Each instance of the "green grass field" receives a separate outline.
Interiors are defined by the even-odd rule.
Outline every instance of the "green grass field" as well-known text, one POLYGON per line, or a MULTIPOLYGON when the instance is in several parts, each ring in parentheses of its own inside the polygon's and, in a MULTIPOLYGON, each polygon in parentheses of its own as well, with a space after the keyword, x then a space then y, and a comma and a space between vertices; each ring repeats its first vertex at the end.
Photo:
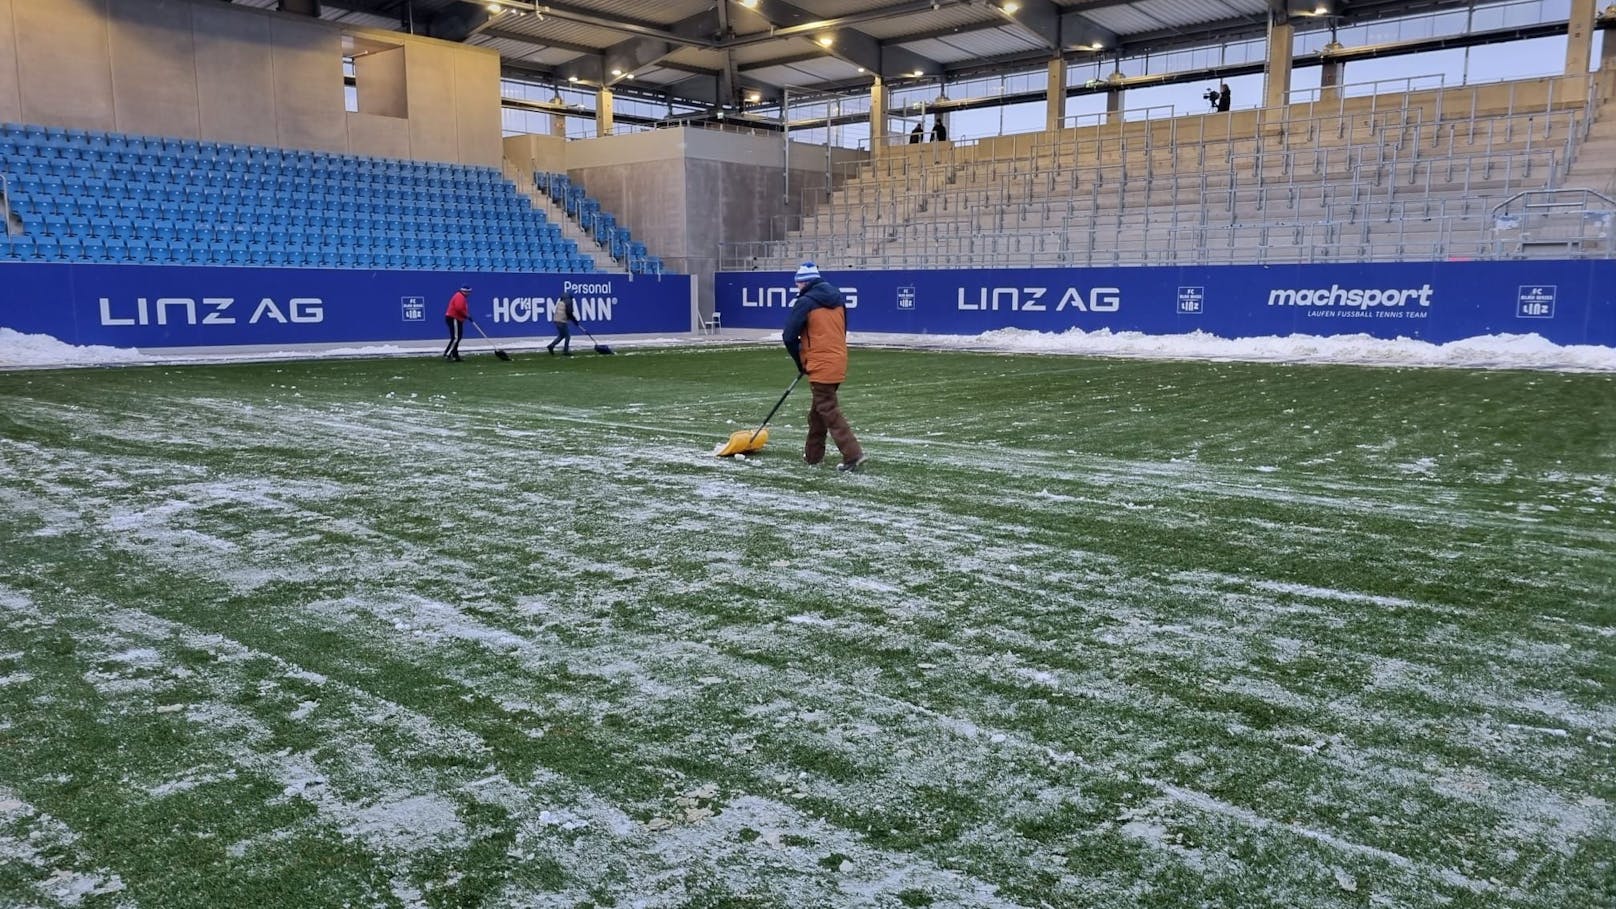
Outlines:
POLYGON ((1017 907, 1519 907, 1609 909, 1616 897, 1616 376, 1113 360, 858 349, 842 403, 873 459, 857 476, 804 466, 799 456, 807 394, 788 401, 765 454, 735 462, 709 457, 714 445, 764 414, 793 375, 785 353, 775 346, 441 363, 432 358, 4 373, 0 387, 0 906, 1017 907))

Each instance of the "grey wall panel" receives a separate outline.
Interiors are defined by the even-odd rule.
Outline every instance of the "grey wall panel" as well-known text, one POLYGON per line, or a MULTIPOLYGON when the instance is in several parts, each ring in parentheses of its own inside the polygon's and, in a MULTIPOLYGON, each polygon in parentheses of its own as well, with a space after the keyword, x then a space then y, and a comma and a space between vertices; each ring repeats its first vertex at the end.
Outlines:
POLYGON ((498 55, 488 50, 236 6, 216 0, 0 0, 0 120, 333 151, 364 150, 374 154, 498 166, 502 157, 498 55), (377 112, 397 115, 398 124, 381 124, 364 117, 351 121, 343 106, 342 49, 345 32, 382 44, 402 44, 403 64, 383 73, 367 73, 390 100, 377 112))
POLYGON ((501 162, 502 117, 499 102, 500 59, 495 52, 464 47, 453 52, 455 101, 458 129, 458 159, 464 163, 499 167, 501 162))
POLYGON ((17 122, 23 119, 19 82, 18 60, 12 51, 16 46, 16 35, 13 20, 13 0, 0 0, 0 122, 17 122))
POLYGON ((303 21, 290 16, 277 16, 272 19, 273 65, 275 115, 278 143, 284 147, 337 151, 346 151, 347 130, 342 68, 342 49, 340 32, 316 22, 303 21))
POLYGON ((708 253, 716 248, 721 239, 721 227, 723 215, 724 186, 731 178, 728 172, 730 167, 719 162, 691 159, 686 162, 686 241, 689 247, 680 253, 684 255, 698 255, 708 253))
POLYGON ((642 161, 631 167, 614 166, 571 168, 568 174, 576 181, 580 181, 590 195, 600 202, 604 210, 613 214, 620 225, 629 227, 636 238, 663 256, 682 256, 687 254, 685 243, 690 229, 697 229, 697 220, 709 211, 693 212, 686 201, 686 162, 681 158, 665 158, 657 161, 642 161))
POLYGON ((360 113, 347 113, 348 149, 353 154, 406 159, 410 157, 409 123, 405 119, 360 113))
POLYGON ((116 128, 122 131, 195 138, 200 135, 196 62, 192 25, 192 4, 186 0, 108 0, 108 19, 116 128))
POLYGON ((22 119, 31 122, 82 128, 108 130, 115 128, 112 82, 108 49, 109 37, 104 0, 13 0, 13 20, 15 28, 22 119))
POLYGON ((784 176, 780 167, 722 164, 717 239, 706 248, 710 250, 723 242, 741 242, 771 237, 771 223, 776 215, 784 214, 784 176))
POLYGON ((408 106, 404 48, 398 47, 390 50, 367 53, 354 58, 358 112, 385 117, 403 118, 408 116, 408 106))
POLYGON ((453 82, 453 54, 447 47, 421 42, 412 42, 406 46, 406 69, 408 81, 412 156, 423 160, 458 161, 458 133, 453 82))
POLYGON ((201 137, 215 141, 270 145, 277 143, 270 21, 269 15, 249 14, 219 4, 195 6, 192 14, 199 103, 201 137))

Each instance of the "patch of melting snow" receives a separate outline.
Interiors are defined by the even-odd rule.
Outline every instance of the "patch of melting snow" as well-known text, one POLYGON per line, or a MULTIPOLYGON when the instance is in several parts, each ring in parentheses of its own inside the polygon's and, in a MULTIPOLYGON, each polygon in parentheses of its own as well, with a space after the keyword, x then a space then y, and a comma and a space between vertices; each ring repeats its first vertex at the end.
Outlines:
POLYGON ((89 897, 123 892, 127 887, 117 874, 104 869, 90 869, 62 865, 80 858, 79 835, 60 820, 38 811, 7 789, 0 787, 0 863, 12 867, 12 873, 31 878, 34 888, 52 903, 74 907, 89 897))
POLYGON ((798 614, 784 618, 787 623, 794 624, 833 628, 839 623, 816 614, 798 614))
POLYGON ((1394 465, 1405 474, 1415 474, 1425 476, 1432 476, 1437 466, 1436 460, 1431 457, 1423 457, 1412 462, 1407 462, 1394 465))

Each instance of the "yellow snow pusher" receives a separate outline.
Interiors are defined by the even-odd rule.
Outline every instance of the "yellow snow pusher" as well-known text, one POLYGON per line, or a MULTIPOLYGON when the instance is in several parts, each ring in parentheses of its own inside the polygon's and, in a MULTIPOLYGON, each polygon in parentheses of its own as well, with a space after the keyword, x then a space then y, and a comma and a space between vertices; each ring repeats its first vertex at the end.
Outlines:
POLYGON ((717 446, 712 453, 717 457, 726 457, 758 451, 764 448, 769 438, 767 425, 797 385, 803 374, 799 373, 756 430, 740 430, 731 434, 727 441, 717 446))

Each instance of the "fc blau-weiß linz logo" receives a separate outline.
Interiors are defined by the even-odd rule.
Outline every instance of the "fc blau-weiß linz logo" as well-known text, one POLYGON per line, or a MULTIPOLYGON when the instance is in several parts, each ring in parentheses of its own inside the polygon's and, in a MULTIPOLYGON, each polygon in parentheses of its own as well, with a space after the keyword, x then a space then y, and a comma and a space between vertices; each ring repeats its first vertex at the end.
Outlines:
POLYGON ((1517 308, 1517 318, 1553 318, 1557 293, 1557 285, 1522 285, 1518 287, 1517 308))
POLYGON ((916 289, 912 286, 902 286, 897 288, 897 308, 900 310, 914 310, 916 307, 916 289))
POLYGON ((1204 311, 1205 293, 1204 286, 1179 286, 1177 294, 1177 314, 1200 314, 1204 311))
POLYGON ((405 296, 401 298, 402 317, 403 321, 414 322, 425 320, 425 298, 421 296, 405 296))

